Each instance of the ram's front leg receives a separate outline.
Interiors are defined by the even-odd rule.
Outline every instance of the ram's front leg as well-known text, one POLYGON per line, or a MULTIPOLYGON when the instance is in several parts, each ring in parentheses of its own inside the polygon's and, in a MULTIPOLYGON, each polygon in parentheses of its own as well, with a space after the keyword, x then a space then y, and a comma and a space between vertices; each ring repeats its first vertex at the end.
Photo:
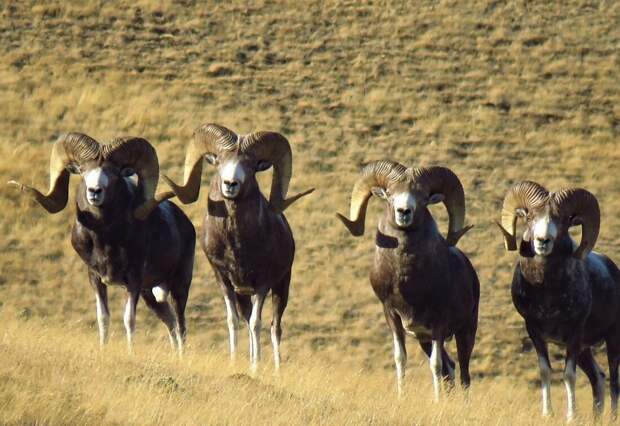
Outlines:
POLYGON ((567 345, 566 357, 564 373, 564 382, 567 394, 567 422, 574 420, 576 413, 575 384, 576 386, 576 373, 577 357, 581 348, 580 339, 576 339, 567 345))
POLYGON ((261 355, 260 352, 260 335, 262 311, 264 301, 266 295, 263 293, 256 293, 251 298, 252 308, 249 323, 249 327, 252 351, 251 358, 251 371, 256 372, 261 355))
POLYGON ((542 416, 549 416, 552 414, 550 390, 551 386, 551 377, 552 371, 549 359, 547 344, 536 329, 530 325, 526 323, 527 331, 537 353, 540 373, 542 396, 542 416))
POLYGON ((99 332, 100 346, 103 347, 108 342, 109 322, 109 314, 107 292, 107 288, 101 281, 99 277, 96 273, 89 271, 89 280, 95 292, 96 300, 96 312, 99 332))

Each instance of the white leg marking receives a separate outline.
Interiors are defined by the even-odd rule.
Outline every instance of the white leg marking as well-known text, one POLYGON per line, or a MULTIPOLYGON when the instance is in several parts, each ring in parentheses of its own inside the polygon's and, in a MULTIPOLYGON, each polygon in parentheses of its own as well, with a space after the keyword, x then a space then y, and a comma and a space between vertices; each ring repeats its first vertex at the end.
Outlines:
POLYGON ((165 301, 159 303, 165 303, 172 319, 172 323, 168 330, 170 342, 173 349, 177 351, 179 357, 182 357, 184 348, 181 334, 177 317, 175 312, 169 302, 165 301))
POLYGON ((97 292, 96 296, 97 318, 99 331, 100 343, 100 347, 106 344, 108 340, 109 320, 109 314, 108 310, 104 305, 103 301, 97 292))
POLYGON ((166 288, 159 286, 155 286, 157 287, 153 287, 152 292, 157 302, 160 303, 166 302, 168 299, 169 292, 166 288))
POLYGON ((251 367, 252 371, 256 371, 260 357, 260 338, 261 318, 262 304, 264 297, 260 295, 254 295, 252 298, 252 310, 249 323, 249 326, 251 337, 253 351, 251 361, 251 367))
POLYGON ((135 331, 136 314, 135 305, 135 296, 129 293, 127 300, 124 315, 124 323, 126 330, 129 353, 133 353, 133 338, 135 331))
POLYGON ((441 355, 442 351, 442 346, 439 341, 433 339, 432 344, 432 349, 430 359, 430 366, 433 377, 434 393, 435 401, 438 403, 441 389, 442 371, 442 359, 441 355))
POLYGON ((229 334, 229 347, 231 360, 234 360, 236 357, 237 343, 237 330, 239 321, 235 302, 225 294, 224 298, 226 306, 227 314, 227 322, 229 334))
POLYGON ((565 368, 564 377, 564 381, 566 389, 567 395, 567 421, 570 421, 574 420, 576 411, 575 390, 576 376, 576 365, 574 360, 569 360, 566 364, 565 368))
POLYGON ((551 405, 551 395, 550 391, 551 381, 551 368, 547 360, 543 357, 539 357, 539 362, 541 382, 542 396, 542 416, 550 416, 552 412, 551 405))
POLYGON ((250 363, 254 358, 254 344, 252 331, 250 326, 248 322, 248 327, 249 355, 250 363))
POLYGON ((407 357, 404 346, 398 337, 396 333, 393 333, 394 357, 396 368, 397 390, 398 396, 399 398, 403 396, 403 389, 405 373, 405 368, 407 360, 407 357))
POLYGON ((271 325, 271 338, 273 350, 274 360, 274 366, 276 371, 278 371, 280 367, 280 352, 279 348, 280 342, 277 336, 275 325, 271 325))

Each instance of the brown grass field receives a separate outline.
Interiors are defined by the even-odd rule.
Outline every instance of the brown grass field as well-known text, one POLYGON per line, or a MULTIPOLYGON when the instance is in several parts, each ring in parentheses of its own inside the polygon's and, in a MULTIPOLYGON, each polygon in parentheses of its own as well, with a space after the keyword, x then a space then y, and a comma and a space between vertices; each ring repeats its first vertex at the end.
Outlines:
MULTIPOLYGON (((559 5, 544 1, 296 2, 292 1, 216 2, 201 7, 191 0, 75 1, 5 1, 0 6, 0 196, 0 424, 562 424, 566 397, 561 381, 562 351, 553 348, 555 418, 541 420, 536 357, 529 347, 522 321, 512 306, 509 289, 515 254, 505 252, 494 224, 505 189, 525 177, 550 187, 583 186, 597 195, 603 214, 598 249, 620 262, 620 144, 620 2, 568 0, 559 5), (298 244, 289 307, 284 317, 283 370, 274 377, 268 335, 269 303, 264 313, 264 361, 256 377, 248 375, 246 332, 241 332, 241 360, 228 363, 224 304, 202 251, 197 250, 194 279, 188 306, 188 354, 180 361, 171 355, 164 326, 140 303, 134 356, 127 355, 122 322, 123 290, 111 290, 112 335, 109 347, 98 350, 94 300, 84 266, 70 246, 69 236, 75 206, 51 216, 3 183, 12 178, 47 189, 50 144, 61 131, 82 131, 102 141, 125 134, 145 137, 158 148, 162 171, 179 180, 186 146, 193 129, 203 122, 217 122, 243 133, 261 129, 281 131, 293 143, 294 165, 291 193, 315 185, 317 191, 287 211, 298 244), (473 381, 469 402, 458 389, 439 404, 431 403, 431 376, 425 357, 410 338, 406 397, 396 401, 391 338, 367 277, 373 250, 374 227, 383 206, 372 201, 364 238, 352 239, 335 217, 335 211, 348 211, 350 190, 361 162, 390 157, 408 165, 447 165, 459 175, 467 192, 468 222, 477 225, 458 245, 469 255, 482 281, 479 332, 472 362, 473 381)), ((591 423, 591 395, 585 374, 578 374, 578 422, 591 423)), ((198 228, 206 206, 204 193, 197 203, 183 207, 198 228)), ((447 227, 445 210, 433 208, 442 229, 447 227)))

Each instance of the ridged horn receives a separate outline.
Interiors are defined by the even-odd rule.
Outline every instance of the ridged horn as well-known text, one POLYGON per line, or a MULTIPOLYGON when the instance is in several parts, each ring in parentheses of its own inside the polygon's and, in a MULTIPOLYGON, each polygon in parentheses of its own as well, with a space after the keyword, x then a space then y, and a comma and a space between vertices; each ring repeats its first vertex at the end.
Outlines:
POLYGON ((172 189, 174 193, 182 203, 186 204, 195 202, 199 195, 203 162, 204 155, 209 154, 217 155, 223 151, 229 151, 237 148, 238 137, 234 132, 222 126, 215 124, 210 123, 199 126, 194 132, 193 137, 188 146, 185 159, 184 172, 184 184, 178 185, 167 176, 163 174, 163 178, 172 189))
POLYGON ((549 194, 547 190, 537 183, 530 181, 523 181, 516 184, 508 190, 504 198, 501 215, 501 223, 496 222, 504 237, 505 246, 506 250, 513 251, 517 249, 516 237, 517 209, 523 209, 527 211, 541 207, 548 201, 549 194))
POLYGON ((388 160, 379 160, 368 163, 361 169, 361 175, 355 183, 351 194, 350 215, 351 219, 346 218, 343 214, 337 213, 337 216, 347 228, 353 236, 360 236, 364 234, 365 223, 365 219, 368 202, 372 194, 372 187, 379 187, 386 189, 389 183, 395 182, 406 178, 406 167, 399 163, 388 160))
POLYGON ((22 191, 24 191, 50 213, 56 213, 64 209, 68 200, 68 188, 70 173, 69 167, 77 171, 80 165, 87 161, 99 159, 99 149, 100 145, 93 138, 81 133, 69 133, 60 136, 54 144, 52 148, 49 171, 50 175, 50 181, 48 193, 44 194, 34 188, 15 181, 9 181, 9 184, 17 187, 22 191))
POLYGON ((588 254, 593 249, 598 237, 600 226, 600 211, 598 202, 595 196, 587 190, 580 188, 573 188, 559 191, 553 194, 553 203, 556 207, 559 213, 570 218, 580 217, 582 226, 582 235, 580 244, 573 254, 576 258, 584 259, 588 254))
POLYGON ((300 198, 313 192, 314 188, 305 191, 287 199, 286 197, 292 173, 292 153, 290 145, 287 139, 281 134, 274 132, 267 132, 261 131, 246 135, 240 138, 240 144, 239 148, 241 152, 250 152, 259 160, 265 160, 271 162, 274 168, 269 201, 271 209, 276 213, 281 213, 294 202, 300 198))
POLYGON ((103 159, 112 162, 122 168, 132 168, 138 176, 140 185, 143 192, 143 201, 134 211, 134 217, 140 220, 145 220, 149 215, 153 209, 157 207, 160 203, 174 196, 173 192, 164 192, 156 195, 155 192, 157 187, 159 176, 159 166, 157 154, 154 148, 146 139, 135 137, 127 137, 125 138, 116 138, 107 144, 101 145, 101 152, 103 159))
POLYGON ((444 196, 443 202, 447 210, 449 218, 448 233, 446 237, 446 242, 453 247, 465 233, 470 230, 473 226, 464 226, 466 212, 464 190, 459 178, 449 169, 445 167, 434 166, 428 167, 408 169, 408 173, 411 174, 413 181, 420 186, 430 195, 439 193, 444 196))

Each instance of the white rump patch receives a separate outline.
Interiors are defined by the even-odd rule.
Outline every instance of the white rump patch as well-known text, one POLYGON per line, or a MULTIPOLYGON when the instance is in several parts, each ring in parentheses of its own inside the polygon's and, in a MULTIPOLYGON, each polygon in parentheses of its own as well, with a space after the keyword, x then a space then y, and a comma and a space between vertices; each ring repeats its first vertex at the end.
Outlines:
POLYGON ((168 290, 159 286, 155 286, 154 288, 153 286, 152 292, 157 302, 160 303, 167 301, 168 296, 169 292, 168 290))

